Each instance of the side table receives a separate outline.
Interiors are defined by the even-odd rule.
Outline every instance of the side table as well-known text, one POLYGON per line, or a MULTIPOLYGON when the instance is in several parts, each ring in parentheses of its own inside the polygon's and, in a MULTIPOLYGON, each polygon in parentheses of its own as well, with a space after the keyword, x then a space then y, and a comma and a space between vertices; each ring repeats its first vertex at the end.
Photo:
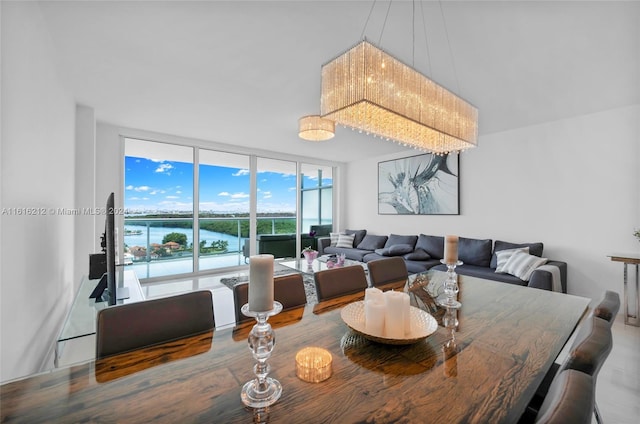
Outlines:
POLYGON ((640 305, 639 276, 640 253, 616 253, 614 254, 608 255, 612 261, 619 262, 623 262, 624 266, 624 304, 625 324, 636 326, 640 326, 640 305), (629 313, 628 277, 627 265, 635 265, 635 291, 634 295, 635 299, 635 307, 634 311, 635 315, 629 313))

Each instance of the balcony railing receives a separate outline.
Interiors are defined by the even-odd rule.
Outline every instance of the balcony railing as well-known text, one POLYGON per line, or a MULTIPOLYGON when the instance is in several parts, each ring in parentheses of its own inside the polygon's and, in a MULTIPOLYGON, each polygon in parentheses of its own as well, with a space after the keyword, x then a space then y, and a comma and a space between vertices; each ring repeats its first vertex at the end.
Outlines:
MULTIPOLYGON (((140 279, 177 274, 181 274, 243 265, 246 258, 242 250, 248 238, 249 218, 223 217, 198 217, 200 230, 197 245, 194 245, 194 217, 184 218, 179 217, 165 218, 141 218, 127 217, 124 221, 124 258, 123 263, 132 266, 140 279), (171 233, 181 234, 168 241, 164 238, 171 233), (198 259, 194 267, 194 253, 198 259)), ((275 234, 295 232, 295 217, 271 217, 258 217, 258 234, 275 234)))

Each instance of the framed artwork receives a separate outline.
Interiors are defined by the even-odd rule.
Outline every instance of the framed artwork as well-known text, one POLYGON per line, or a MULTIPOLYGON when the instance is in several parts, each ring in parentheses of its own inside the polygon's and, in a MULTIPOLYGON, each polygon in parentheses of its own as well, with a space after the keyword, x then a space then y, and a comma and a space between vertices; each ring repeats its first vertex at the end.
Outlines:
POLYGON ((415 215, 459 215, 459 154, 447 154, 443 155, 429 154, 423 154, 415 156, 378 163, 378 214, 415 215))

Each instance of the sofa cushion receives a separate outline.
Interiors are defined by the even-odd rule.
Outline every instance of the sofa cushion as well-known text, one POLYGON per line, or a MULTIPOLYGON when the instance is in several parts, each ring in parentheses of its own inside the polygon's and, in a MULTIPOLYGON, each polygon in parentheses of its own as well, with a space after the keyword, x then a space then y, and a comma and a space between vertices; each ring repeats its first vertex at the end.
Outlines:
POLYGON ((330 241, 331 239, 330 246, 331 246, 335 247, 337 244, 339 236, 342 233, 337 233, 331 232, 330 235, 330 241))
POLYGON ((341 248, 353 248, 354 246, 354 241, 355 235, 353 234, 340 234, 337 241, 336 247, 341 248))
POLYGON ((348 229, 343 232, 346 234, 351 234, 355 235, 353 245, 354 247, 359 245, 362 241, 366 235, 367 231, 368 230, 350 230, 348 229))
POLYGON ((444 237, 440 236, 435 236, 420 234, 416 243, 416 249, 420 248, 430 255, 431 258, 436 259, 442 259, 444 256, 444 237))
POLYGON ((404 255, 413 251, 413 246, 409 244, 397 244, 391 246, 375 250, 375 254, 376 253, 383 256, 400 256, 404 255))
POLYGON ((529 247, 529 254, 536 256, 541 257, 543 252, 543 242, 527 243, 523 243, 519 244, 507 242, 506 241, 496 240, 494 246, 494 253, 492 257, 490 267, 495 269, 497 266, 497 259, 496 252, 498 251, 517 248, 524 247, 529 247))
POLYGON ((420 248, 416 248, 413 252, 408 253, 404 255, 404 259, 406 260, 421 261, 427 260, 431 258, 429 254, 427 252, 420 248))
POLYGON ((520 248, 502 250, 495 252, 497 259, 495 271, 497 273, 506 273, 506 265, 509 259, 514 253, 518 251, 522 251, 529 254, 529 247, 522 247, 520 248))
MULTIPOLYGON (((409 245, 413 251, 419 236, 411 235, 404 235, 390 234, 385 244, 385 248, 390 247, 396 245, 409 245)), ((407 253, 409 252, 404 252, 407 253)))
POLYGON ((505 266, 505 272, 515 276, 525 281, 529 281, 531 275, 536 268, 546 263, 548 259, 546 258, 542 258, 520 251, 516 251, 508 260, 505 266))
POLYGON ((345 254, 345 258, 357 261, 364 262, 364 257, 369 254, 375 254, 368 250, 362 250, 354 248, 343 248, 333 247, 329 246, 324 249, 324 254, 345 254))
POLYGON ((367 234, 360 243, 356 246, 358 249, 365 250, 375 251, 376 249, 383 248, 388 237, 381 235, 375 235, 367 234))
POLYGON ((491 249, 492 249, 492 239, 475 239, 459 237, 458 248, 458 257, 464 264, 489 267, 492 255, 491 249))

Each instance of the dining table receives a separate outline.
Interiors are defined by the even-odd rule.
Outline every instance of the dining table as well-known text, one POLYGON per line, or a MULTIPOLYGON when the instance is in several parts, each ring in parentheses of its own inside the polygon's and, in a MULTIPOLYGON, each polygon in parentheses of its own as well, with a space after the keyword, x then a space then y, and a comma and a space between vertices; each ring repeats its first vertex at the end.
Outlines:
POLYGON ((364 291, 285 311, 269 318, 277 342, 268 361, 271 376, 282 384, 282 396, 271 406, 255 409, 244 406, 240 395, 243 385, 254 378, 254 359, 246 341, 254 323, 248 321, 232 328, 220 329, 105 358, 56 369, 2 384, 0 394, 2 423, 224 423, 272 422, 279 423, 517 423, 547 372, 589 309, 590 299, 582 297, 459 275, 459 310, 439 310, 433 300, 446 276, 444 272, 430 271, 382 288, 409 292, 412 305, 432 315, 439 322, 435 332, 410 344, 389 344, 376 341, 349 327, 343 319, 341 311, 353 302, 363 301, 364 291), (296 353, 306 347, 321 347, 332 355, 331 377, 318 383, 303 382, 296 374, 296 353))

